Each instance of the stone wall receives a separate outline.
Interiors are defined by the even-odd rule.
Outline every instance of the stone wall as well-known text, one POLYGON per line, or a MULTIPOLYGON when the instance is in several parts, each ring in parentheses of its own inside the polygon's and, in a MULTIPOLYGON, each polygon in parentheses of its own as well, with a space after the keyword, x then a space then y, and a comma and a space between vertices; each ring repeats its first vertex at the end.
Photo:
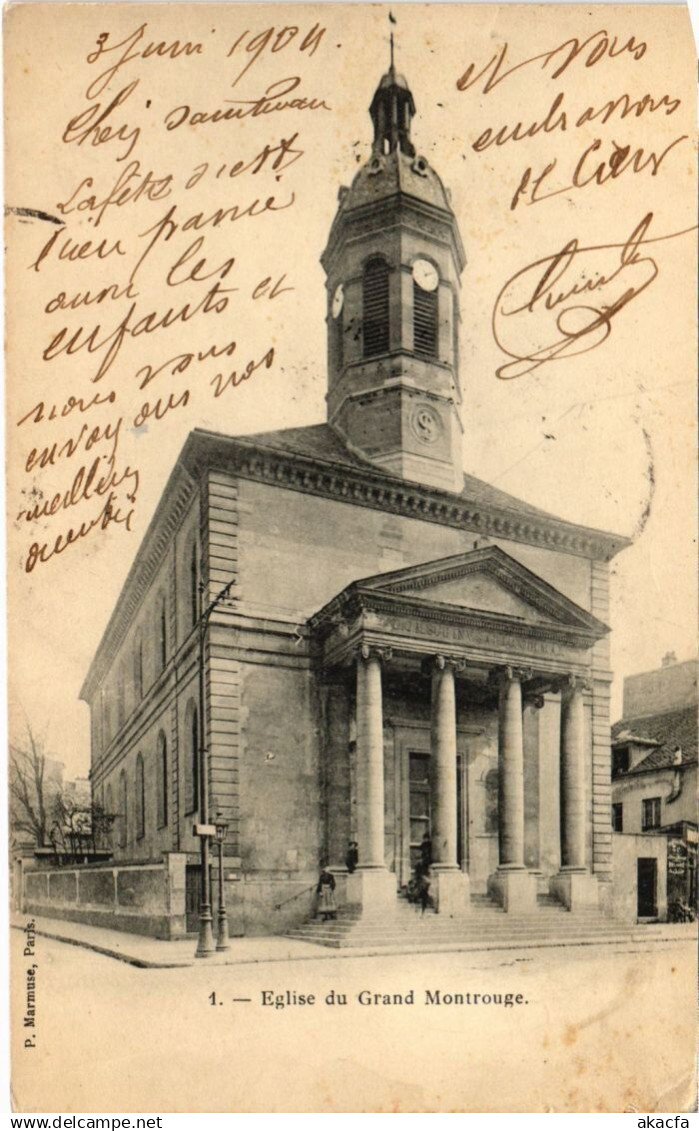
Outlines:
POLYGON ((681 821, 696 821, 697 775, 697 765, 691 765, 681 768, 668 767, 654 771, 620 776, 615 780, 613 788, 613 802, 622 804, 623 833, 642 833, 643 801, 653 798, 660 798, 660 827, 673 825, 681 821))
POLYGON ((185 936, 185 854, 170 853, 159 863, 116 865, 112 863, 48 869, 38 868, 25 871, 23 879, 23 910, 37 915, 68 920, 167 939, 185 936))
POLYGON ((624 684, 623 715, 629 717, 646 715, 679 709, 697 703, 697 659, 668 665, 656 670, 625 677, 624 684))
POLYGON ((657 898, 658 920, 667 921, 667 839, 664 835, 634 834, 613 834, 612 839, 613 871, 612 894, 612 911, 615 917, 630 922, 637 922, 637 859, 642 858, 653 858, 657 860, 657 898))

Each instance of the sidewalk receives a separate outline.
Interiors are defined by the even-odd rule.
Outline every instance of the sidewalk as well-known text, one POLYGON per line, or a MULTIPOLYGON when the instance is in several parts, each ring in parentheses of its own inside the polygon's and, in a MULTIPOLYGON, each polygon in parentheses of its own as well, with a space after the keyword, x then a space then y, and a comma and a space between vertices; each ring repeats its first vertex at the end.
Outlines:
POLYGON ((160 940, 147 936, 92 926, 72 921, 27 915, 21 918, 14 914, 11 921, 12 928, 23 931, 29 918, 35 923, 37 935, 91 950, 141 968, 175 968, 208 965, 230 965, 326 957, 325 948, 280 936, 235 938, 230 940, 230 950, 199 959, 194 957, 197 943, 196 935, 177 941, 160 940))
MULTIPOLYGON (((10 923, 15 930, 23 931, 29 917, 34 921, 36 935, 87 949, 141 968, 179 968, 208 965, 231 965, 363 957, 378 955, 416 953, 415 946, 374 946, 334 949, 280 936, 263 936, 230 939, 230 951, 217 953, 202 959, 195 958, 196 936, 191 936, 184 940, 170 941, 63 920, 30 916, 20 917, 15 914, 10 923)), ((635 931, 632 939, 604 943, 551 941, 520 947, 504 938, 502 944, 475 945, 471 942, 429 945, 422 948, 422 953, 451 952, 527 951, 529 955, 542 949, 564 947, 578 952, 603 947, 607 950, 642 951, 655 944, 696 942, 696 924, 654 924, 635 931)))

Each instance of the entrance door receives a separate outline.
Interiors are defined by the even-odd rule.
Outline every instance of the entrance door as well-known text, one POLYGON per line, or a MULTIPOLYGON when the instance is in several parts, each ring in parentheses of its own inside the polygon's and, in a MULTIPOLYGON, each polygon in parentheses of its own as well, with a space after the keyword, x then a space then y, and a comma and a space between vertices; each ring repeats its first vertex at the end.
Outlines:
POLYGON ((188 933, 197 933, 199 925, 199 908, 201 896, 201 870, 199 866, 189 864, 186 868, 185 910, 186 914, 186 928, 188 933))
POLYGON ((410 857, 411 869, 420 861, 420 846, 425 832, 431 833, 431 822, 430 756, 424 753, 410 752, 409 757, 409 815, 410 837, 410 857))
POLYGON ((638 918, 650 918, 657 917, 657 860, 653 858, 637 858, 637 912, 638 918))

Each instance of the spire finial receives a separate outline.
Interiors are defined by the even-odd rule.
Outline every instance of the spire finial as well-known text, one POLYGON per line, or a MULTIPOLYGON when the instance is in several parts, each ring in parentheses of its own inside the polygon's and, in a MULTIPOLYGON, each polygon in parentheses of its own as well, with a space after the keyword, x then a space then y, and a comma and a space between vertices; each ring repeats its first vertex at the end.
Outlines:
MULTIPOLYGON (((389 69, 382 77, 372 100, 370 112, 374 126, 374 138, 373 147, 374 153, 385 155, 398 150, 409 156, 414 156, 414 148, 410 140, 410 123, 415 111, 415 107, 412 95, 405 79, 395 72, 395 41, 392 26, 389 30, 390 60, 389 69)), ((389 10, 388 17, 391 25, 398 24, 393 12, 389 10)))

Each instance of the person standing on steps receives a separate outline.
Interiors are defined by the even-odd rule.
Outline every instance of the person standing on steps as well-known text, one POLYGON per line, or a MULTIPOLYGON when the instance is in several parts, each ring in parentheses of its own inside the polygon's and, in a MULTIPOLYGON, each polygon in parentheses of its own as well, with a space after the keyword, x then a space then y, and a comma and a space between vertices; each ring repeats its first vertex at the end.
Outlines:
POLYGON ((417 897, 417 901, 421 908, 421 917, 424 917, 425 912, 430 903, 430 894, 429 896, 430 882, 428 870, 422 863, 417 863, 415 870, 415 884, 417 897))
POLYGON ((348 850, 345 859, 346 866, 349 874, 353 873, 357 867, 359 855, 358 852, 358 842, 354 840, 350 840, 348 843, 348 850))
POLYGON ((336 884, 335 878, 323 864, 316 890, 318 897, 317 915, 322 915, 324 922, 337 917, 337 910, 334 893, 336 884))

